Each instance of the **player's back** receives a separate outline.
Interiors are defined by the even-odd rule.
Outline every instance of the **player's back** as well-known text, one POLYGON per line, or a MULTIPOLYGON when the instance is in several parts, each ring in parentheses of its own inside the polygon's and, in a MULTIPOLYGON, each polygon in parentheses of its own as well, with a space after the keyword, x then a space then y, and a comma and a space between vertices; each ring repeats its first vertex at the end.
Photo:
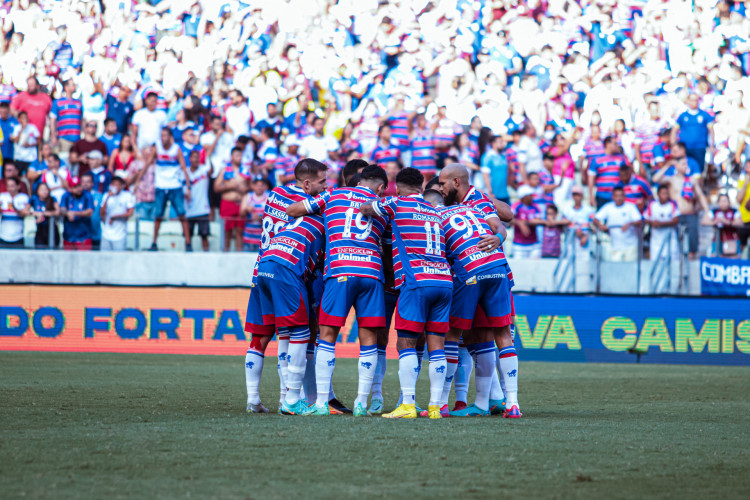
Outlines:
POLYGON ((506 262, 504 254, 500 248, 490 252, 482 252, 478 247, 480 240, 485 236, 492 234, 483 214, 471 207, 464 205, 456 205, 449 207, 440 207, 439 212, 446 239, 446 254, 458 279, 464 281, 480 275, 506 272, 506 262))
POLYGON ((345 276, 356 276, 373 278, 383 281, 382 262, 380 252, 380 241, 386 227, 386 220, 381 216, 364 217, 359 210, 360 204, 378 199, 375 193, 366 187, 356 187, 352 188, 340 188, 326 192, 306 203, 311 212, 323 213, 327 241, 325 278, 345 276))
POLYGON ((445 238, 440 216, 435 208, 424 200, 420 194, 410 196, 390 197, 375 206, 376 210, 390 218, 393 232, 393 257, 396 289, 405 285, 436 286, 452 286, 450 268, 445 255, 445 238))
POLYGON ((318 263, 324 258, 325 238, 324 220, 320 215, 315 214, 300 217, 284 226, 271 240, 262 257, 263 261, 268 260, 273 261, 285 266, 306 279, 312 275, 318 263))

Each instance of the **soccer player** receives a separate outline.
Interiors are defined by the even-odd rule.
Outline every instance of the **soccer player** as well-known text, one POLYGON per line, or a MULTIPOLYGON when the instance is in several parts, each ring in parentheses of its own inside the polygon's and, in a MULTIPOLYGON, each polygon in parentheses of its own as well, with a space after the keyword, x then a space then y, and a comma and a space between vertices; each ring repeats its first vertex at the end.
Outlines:
POLYGON ((387 218, 391 221, 393 234, 393 257, 396 288, 401 290, 396 307, 396 327, 398 332, 399 372, 403 401, 393 412, 383 415, 387 418, 417 418, 415 396, 418 371, 417 339, 424 331, 429 355, 430 400, 428 408, 428 416, 434 419, 441 418, 440 407, 445 380, 446 362, 444 348, 444 335, 448 332, 452 285, 450 267, 445 257, 445 239, 439 215, 431 205, 424 200, 421 194, 424 177, 417 169, 407 168, 398 173, 396 180, 398 197, 391 197, 360 206, 360 212, 369 217, 376 214, 387 218))
MULTIPOLYGON (((274 333, 274 325, 264 325, 260 290, 257 287, 258 264, 274 236, 291 220, 285 212, 286 207, 295 202, 305 199, 311 199, 326 189, 326 165, 316 160, 305 158, 298 163, 295 169, 296 184, 292 186, 281 186, 273 189, 266 204, 262 221, 262 233, 260 250, 253 274, 244 330, 252 335, 250 345, 245 358, 245 371, 248 396, 247 412, 266 413, 269 411, 261 404, 259 389, 265 351, 274 333)), ((279 334, 279 357, 284 356, 289 342, 289 337, 279 334)), ((285 388, 285 381, 283 376, 280 384, 285 388)))
POLYGON ((316 380, 318 393, 315 415, 329 415, 327 402, 331 377, 335 364, 335 342, 341 328, 345 323, 349 310, 354 306, 359 327, 360 352, 358 369, 359 373, 358 393, 353 410, 354 416, 367 416, 366 404, 370 393, 377 361, 377 329, 385 326, 382 265, 379 244, 386 226, 386 220, 378 215, 366 219, 358 210, 362 203, 378 199, 387 185, 387 174, 379 166, 371 165, 361 171, 359 187, 353 188, 341 188, 326 192, 312 200, 306 200, 290 205, 286 210, 290 218, 315 213, 323 213, 325 224, 327 241, 325 272, 325 287, 321 303, 319 323, 320 327, 318 350, 316 358, 316 380))
MULTIPOLYGON (((513 212, 506 203, 498 201, 494 203, 485 195, 470 185, 468 168, 461 164, 450 164, 440 172, 438 181, 446 206, 459 203, 473 207, 483 215, 493 234, 500 237, 500 245, 505 238, 505 231, 500 221, 508 222, 512 220, 513 212)), ((491 374, 493 392, 499 396, 498 386, 504 384, 507 390, 513 393, 511 398, 506 392, 506 409, 503 414, 513 418, 521 415, 517 408, 511 412, 511 403, 517 403, 517 357, 513 343, 510 324, 502 325, 487 320, 490 316, 483 311, 476 311, 480 312, 473 324, 474 333, 480 338, 495 337, 499 351, 497 365, 501 372, 500 380, 496 382, 491 374), (507 382, 512 378, 510 386, 507 382)), ((497 248, 497 244, 493 242, 490 234, 479 243, 478 251, 492 252, 497 248)), ((446 347, 457 339, 446 337, 446 347)), ((501 246, 502 263, 508 266, 501 246)), ((512 274, 508 268, 508 279, 512 284, 512 274)), ((500 406, 493 401, 493 407, 500 406)), ((512 296, 508 300, 512 305, 512 296)), ((510 285, 507 290, 510 296, 510 285)))
POLYGON ((286 394, 280 410, 281 414, 294 415, 308 415, 313 409, 300 400, 300 392, 307 361, 307 349, 311 334, 309 323, 310 304, 307 283, 314 279, 314 273, 319 262, 322 262, 325 237, 323 219, 318 215, 310 215, 296 219, 279 232, 270 241, 259 264, 256 283, 260 293, 261 308, 264 326, 276 326, 280 336, 290 337, 286 358, 288 366, 285 380, 286 384, 286 394))
MULTIPOLYGON (((450 412, 450 416, 485 416, 490 414, 490 391, 492 374, 496 367, 494 339, 500 347, 501 374, 506 384, 506 395, 510 408, 503 416, 520 417, 517 400, 517 387, 514 383, 517 376, 517 356, 506 356, 515 352, 510 334, 511 309, 509 269, 502 251, 497 248, 484 250, 495 246, 482 237, 490 234, 490 228, 483 214, 474 208, 464 205, 442 207, 443 198, 437 191, 425 192, 425 199, 438 208, 446 239, 446 253, 455 273, 450 319, 451 328, 448 336, 453 343, 475 326, 471 336, 470 349, 476 357, 476 399, 474 404, 459 411, 450 412)), ((447 395, 443 393, 442 410, 447 410, 447 395)))

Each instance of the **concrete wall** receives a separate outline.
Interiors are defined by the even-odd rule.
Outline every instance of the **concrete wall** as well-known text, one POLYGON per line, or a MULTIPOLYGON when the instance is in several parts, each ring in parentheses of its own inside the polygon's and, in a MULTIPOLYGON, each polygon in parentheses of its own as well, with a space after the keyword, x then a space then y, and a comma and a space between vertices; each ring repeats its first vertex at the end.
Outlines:
MULTIPOLYGON (((257 253, 238 253, 124 252, 78 252, 15 250, 0 250, 0 283, 102 284, 113 285, 229 286, 248 286, 257 253)), ((513 273, 517 291, 538 292, 553 292, 557 290, 555 276, 557 261, 553 259, 531 260, 509 259, 513 273)), ((600 292, 607 293, 634 294, 637 288, 637 267, 635 263, 603 263, 601 265, 600 292)), ((594 260, 576 262, 575 291, 579 293, 594 293, 596 289, 596 269, 594 260)), ((689 262, 689 281, 680 294, 700 295, 700 282, 698 262, 689 262)), ((644 261, 641 266, 640 293, 651 294, 650 262, 644 261)), ((679 268, 675 265, 672 272, 671 294, 679 294, 679 268)))

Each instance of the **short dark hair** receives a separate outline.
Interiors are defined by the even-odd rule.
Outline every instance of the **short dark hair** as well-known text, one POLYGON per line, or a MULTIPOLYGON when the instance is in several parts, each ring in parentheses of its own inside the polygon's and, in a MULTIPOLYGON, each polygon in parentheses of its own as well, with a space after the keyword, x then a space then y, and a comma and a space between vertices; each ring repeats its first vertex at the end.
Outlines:
POLYGON ((268 126, 262 128, 262 133, 268 137, 274 140, 276 135, 273 127, 268 126))
POLYGON ((424 182, 424 177, 422 173, 418 170, 414 168, 409 167, 403 169, 397 174, 396 179, 396 184, 402 184, 406 186, 414 188, 421 189, 424 182))
POLYGON ((674 144, 674 145, 685 151, 687 150, 686 145, 684 142, 681 141, 674 144))
POLYGON ((614 195, 614 192, 619 191, 624 193, 624 191, 623 187, 619 186, 617 186, 613 188, 612 192, 614 195))
POLYGON ((378 133, 379 135, 385 128, 392 129, 391 125, 388 122, 387 121, 379 126, 378 133))
POLYGON ((424 192, 423 196, 425 200, 429 202, 433 199, 438 200, 438 199, 443 203, 444 203, 444 199, 442 195, 439 191, 433 189, 429 189, 424 192))
POLYGON ((8 180, 9 181, 13 181, 18 185, 20 185, 21 181, 19 177, 15 176, 11 176, 6 179, 6 184, 8 180))
POLYGON ((55 153, 51 153, 47 156, 49 157, 53 157, 59 162, 61 162, 59 155, 55 153))
POLYGON ((439 178, 438 176, 434 176, 425 186, 425 192, 429 190, 432 190, 433 187, 439 184, 439 178))
POLYGON ((347 162, 342 170, 342 174, 345 179, 349 178, 363 169, 368 166, 368 162, 360 158, 356 158, 347 162))
POLYGON ((550 203, 546 205, 546 209, 552 209, 556 215, 558 213, 558 209, 556 205, 551 203, 550 203))
POLYGON ((10 108, 10 106, 9 102, 5 101, 1 101, 3 102, 0 102, 0 108, 10 108))
POLYGON ((115 122, 114 118, 109 117, 104 120, 104 125, 106 126, 109 122, 113 123, 115 122))
POLYGON ((328 167, 323 163, 317 160, 310 158, 304 158, 298 162, 295 168, 294 173, 296 179, 301 180, 317 176, 322 172, 327 171, 328 167))
POLYGON ((236 152, 244 153, 244 149, 240 147, 235 146, 234 149, 233 147, 230 153, 230 156, 236 152))
POLYGON ((619 172, 626 172, 630 171, 630 166, 626 164, 622 164, 619 168, 619 172))
POLYGON ((544 153, 546 154, 543 154, 543 160, 554 161, 555 159, 555 158, 552 154, 548 153, 544 153))
POLYGON ((604 139, 603 144, 605 146, 607 146, 608 144, 615 143, 616 145, 616 138, 613 136, 608 136, 604 139))
POLYGON ((126 182, 127 181, 123 178, 119 176, 113 176, 111 182, 116 182, 114 181, 122 182, 124 185, 126 182))
POLYGON ((356 187, 361 179, 361 174, 357 171, 355 174, 351 176, 347 184, 346 183, 346 187, 356 187))
POLYGON ((657 189, 657 193, 663 189, 667 190, 668 188, 669 190, 669 183, 662 183, 660 184, 659 184, 657 189))
POLYGON ((388 178, 385 170, 380 167, 376 165, 369 165, 362 170, 360 182, 365 181, 381 181, 387 188, 388 184, 388 178))
POLYGON ((84 177, 91 177, 92 181, 93 181, 94 176, 93 175, 91 172, 87 172, 80 175, 81 180, 84 177))

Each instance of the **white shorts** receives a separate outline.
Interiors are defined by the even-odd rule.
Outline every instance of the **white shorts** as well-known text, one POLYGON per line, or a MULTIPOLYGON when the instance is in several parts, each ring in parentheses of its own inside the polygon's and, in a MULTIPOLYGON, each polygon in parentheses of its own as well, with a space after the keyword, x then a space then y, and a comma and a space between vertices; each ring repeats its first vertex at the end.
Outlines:
POLYGON ((523 245, 513 244, 513 254, 514 258, 539 259, 541 258, 541 243, 537 243, 529 245, 523 245))
POLYGON ((632 262, 637 260, 638 255, 638 251, 637 246, 633 246, 628 248, 616 250, 612 248, 610 255, 610 261, 615 262, 632 262))

